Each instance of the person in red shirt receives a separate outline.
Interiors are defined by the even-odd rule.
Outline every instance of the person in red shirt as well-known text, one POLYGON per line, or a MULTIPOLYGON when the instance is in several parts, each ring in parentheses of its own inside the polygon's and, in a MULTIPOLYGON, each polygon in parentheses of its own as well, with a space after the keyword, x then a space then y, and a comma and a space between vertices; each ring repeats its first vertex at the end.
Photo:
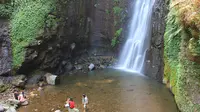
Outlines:
POLYGON ((80 111, 76 108, 75 107, 75 101, 74 103, 73 98, 68 98, 66 102, 67 103, 66 106, 67 107, 69 112, 78 112, 80 111))

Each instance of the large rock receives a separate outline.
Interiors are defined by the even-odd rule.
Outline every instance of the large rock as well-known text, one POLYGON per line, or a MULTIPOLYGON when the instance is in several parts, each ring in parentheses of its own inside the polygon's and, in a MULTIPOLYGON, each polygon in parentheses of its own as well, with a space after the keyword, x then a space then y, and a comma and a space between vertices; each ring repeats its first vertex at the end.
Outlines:
POLYGON ((36 74, 38 75, 34 75, 30 77, 27 81, 26 85, 30 85, 34 86, 38 84, 41 79, 42 81, 42 74, 36 74))
POLYGON ((50 73, 47 73, 45 74, 46 82, 51 85, 55 85, 59 83, 59 79, 57 75, 54 75, 50 73))
POLYGON ((5 112, 17 112, 15 107, 11 107, 5 112))
POLYGON ((4 108, 1 104, 0 106, 0 112, 4 112, 5 109, 4 108))
POLYGON ((3 19, 0 19, 0 75, 6 75, 10 73, 11 69, 12 60, 11 56, 12 58, 11 49, 11 44, 9 36, 9 29, 8 25, 9 26, 7 21, 3 19))
POLYGON ((12 77, 12 81, 11 84, 17 87, 24 87, 27 79, 25 75, 19 75, 12 77))
POLYGON ((146 69, 146 75, 147 75, 161 82, 162 82, 162 78, 164 71, 163 53, 164 51, 164 41, 165 23, 166 16, 168 12, 168 10, 167 1, 163 0, 155 0, 154 8, 153 9, 152 24, 152 28, 151 46, 150 48, 147 52, 146 69))
POLYGON ((92 62, 88 67, 88 68, 90 71, 94 70, 95 66, 92 62))

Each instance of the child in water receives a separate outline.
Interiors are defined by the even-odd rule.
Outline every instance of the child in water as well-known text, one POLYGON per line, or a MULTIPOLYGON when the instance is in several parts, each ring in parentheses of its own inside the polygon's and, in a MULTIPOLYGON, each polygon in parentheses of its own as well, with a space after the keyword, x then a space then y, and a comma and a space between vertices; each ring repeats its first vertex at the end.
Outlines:
POLYGON ((82 96, 82 102, 84 109, 84 111, 86 111, 88 102, 88 98, 84 93, 82 96))

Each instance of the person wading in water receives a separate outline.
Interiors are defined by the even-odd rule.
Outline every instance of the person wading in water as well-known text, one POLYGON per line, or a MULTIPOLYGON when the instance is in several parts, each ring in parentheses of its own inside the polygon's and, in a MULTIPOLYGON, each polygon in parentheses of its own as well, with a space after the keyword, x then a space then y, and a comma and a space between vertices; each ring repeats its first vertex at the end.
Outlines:
POLYGON ((84 94, 82 96, 82 103, 84 108, 84 112, 86 112, 87 108, 88 101, 88 97, 84 94))

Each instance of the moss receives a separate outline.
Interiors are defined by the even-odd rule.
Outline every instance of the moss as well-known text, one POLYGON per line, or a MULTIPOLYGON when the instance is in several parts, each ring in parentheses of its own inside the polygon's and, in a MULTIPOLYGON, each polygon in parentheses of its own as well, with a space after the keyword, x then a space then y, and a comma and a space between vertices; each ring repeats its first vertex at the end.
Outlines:
POLYGON ((112 40, 111 46, 114 47, 115 47, 118 42, 118 39, 121 34, 123 30, 121 27, 120 29, 118 29, 115 33, 115 35, 113 39, 112 40))
POLYGON ((0 93, 4 92, 10 87, 8 85, 0 85, 0 93))
POLYGON ((19 5, 15 12, 13 12, 11 19, 11 40, 12 44, 13 62, 13 68, 16 69, 20 67, 24 60, 25 54, 25 47, 29 45, 31 42, 35 41, 36 36, 37 38, 37 33, 43 28, 45 24, 45 20, 49 13, 50 12, 53 10, 55 10, 55 1, 53 0, 36 0, 38 1, 32 0, 27 0, 17 4, 19 5))
MULTIPOLYGON (((187 13, 182 10, 186 7, 183 8, 183 9, 179 6, 182 6, 184 2, 180 5, 179 4, 178 2, 175 6, 175 4, 176 0, 171 3, 173 7, 170 8, 170 13, 168 14, 166 30, 165 36, 164 38, 165 42, 164 55, 165 69, 164 80, 168 83, 170 84, 172 91, 175 96, 175 99, 179 108, 182 112, 199 112, 200 110, 200 98, 199 100, 200 92, 200 65, 196 62, 194 60, 190 60, 191 57, 187 57, 189 56, 187 55, 192 53, 192 56, 199 56, 200 49, 199 38, 197 35, 199 35, 194 27, 190 22, 186 23, 188 19, 183 18, 183 15, 187 13)), ((192 21, 195 23, 196 25, 196 21, 192 21)))

